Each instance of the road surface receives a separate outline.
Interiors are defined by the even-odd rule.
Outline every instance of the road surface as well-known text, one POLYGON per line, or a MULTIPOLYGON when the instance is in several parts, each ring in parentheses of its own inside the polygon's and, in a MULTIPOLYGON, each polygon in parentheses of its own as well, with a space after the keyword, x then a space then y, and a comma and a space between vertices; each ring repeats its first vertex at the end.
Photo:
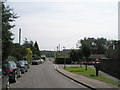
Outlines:
POLYGON ((26 73, 22 75, 22 77, 17 80, 17 82, 10 85, 10 88, 87 88, 69 79, 55 70, 54 65, 49 61, 46 62, 42 63, 44 64, 36 65, 32 65, 28 71, 27 73, 26 71, 26 73))

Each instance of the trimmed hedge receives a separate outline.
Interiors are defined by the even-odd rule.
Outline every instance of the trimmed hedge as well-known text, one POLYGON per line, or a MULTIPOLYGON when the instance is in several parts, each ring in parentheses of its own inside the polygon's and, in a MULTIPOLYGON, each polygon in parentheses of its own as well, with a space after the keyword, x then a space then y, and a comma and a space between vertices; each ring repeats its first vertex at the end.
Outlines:
POLYGON ((72 60, 69 58, 68 58, 64 57, 66 58, 62 57, 57 58, 59 57, 55 58, 55 63, 60 64, 64 64, 64 60, 66 60, 66 64, 71 64, 72 60))

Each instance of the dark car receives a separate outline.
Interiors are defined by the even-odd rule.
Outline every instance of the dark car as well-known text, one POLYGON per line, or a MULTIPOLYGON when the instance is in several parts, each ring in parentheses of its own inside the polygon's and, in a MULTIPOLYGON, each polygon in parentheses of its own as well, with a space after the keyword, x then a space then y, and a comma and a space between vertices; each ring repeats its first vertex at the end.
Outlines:
POLYGON ((16 62, 17 66, 18 67, 19 67, 22 73, 22 74, 26 72, 27 72, 27 67, 24 62, 25 61, 21 60, 16 62))
POLYGON ((32 60, 32 65, 36 65, 40 64, 40 61, 38 60, 32 60))
POLYGON ((1 69, 0 67, 0 78, 1 88, 0 86, 1 89, 5 89, 8 90, 10 86, 9 79, 9 74, 5 69, 1 69))
POLYGON ((9 74, 9 82, 11 83, 16 82, 18 77, 21 77, 21 72, 19 67, 17 67, 16 63, 13 61, 9 61, 4 64, 3 65, 3 69, 5 69, 9 74))
POLYGON ((29 66, 28 61, 23 60, 25 61, 24 62, 28 69, 31 67, 29 66))

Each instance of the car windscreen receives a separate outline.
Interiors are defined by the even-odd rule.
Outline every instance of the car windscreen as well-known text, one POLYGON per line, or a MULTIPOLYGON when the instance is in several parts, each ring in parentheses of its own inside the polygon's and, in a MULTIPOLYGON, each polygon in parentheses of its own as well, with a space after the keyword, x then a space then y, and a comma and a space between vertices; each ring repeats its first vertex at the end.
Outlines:
POLYGON ((7 64, 5 64, 9 66, 6 68, 10 69, 8 68, 13 69, 17 68, 16 64, 14 62, 10 62, 7 64))
POLYGON ((25 61, 24 60, 25 64, 29 64, 27 63, 29 62, 25 61))
POLYGON ((24 65, 24 62, 23 61, 19 61, 18 64, 20 65, 24 65))

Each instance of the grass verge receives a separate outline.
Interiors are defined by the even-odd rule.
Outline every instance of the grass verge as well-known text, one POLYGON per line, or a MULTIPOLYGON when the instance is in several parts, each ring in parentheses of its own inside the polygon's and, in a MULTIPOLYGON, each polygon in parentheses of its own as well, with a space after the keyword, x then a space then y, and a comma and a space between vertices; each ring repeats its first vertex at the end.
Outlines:
POLYGON ((108 78, 99 73, 99 75, 97 76, 95 76, 96 74, 95 70, 92 68, 88 67, 86 71, 84 66, 82 67, 66 67, 66 69, 64 70, 66 70, 73 73, 81 75, 94 79, 102 81, 108 83, 118 86, 120 86, 120 82, 118 85, 118 82, 111 80, 108 78))

